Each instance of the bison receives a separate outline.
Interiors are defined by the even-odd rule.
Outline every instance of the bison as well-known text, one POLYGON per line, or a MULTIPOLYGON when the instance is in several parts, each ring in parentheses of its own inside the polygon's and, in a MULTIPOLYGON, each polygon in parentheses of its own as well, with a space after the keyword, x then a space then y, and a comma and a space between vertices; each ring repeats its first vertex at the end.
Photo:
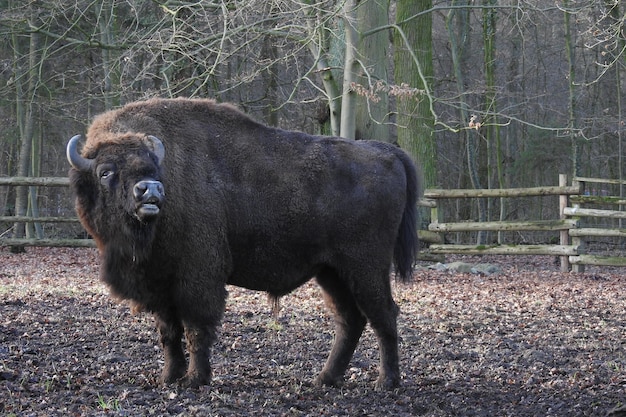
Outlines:
POLYGON ((375 330, 380 352, 378 390, 397 386, 400 380, 396 318, 399 310, 391 296, 390 275, 392 260, 398 277, 409 280, 417 249, 416 204, 422 182, 413 161, 395 145, 373 141, 353 141, 278 129, 260 124, 233 106, 208 99, 154 99, 133 103, 97 116, 87 131, 87 137, 79 152, 80 134, 71 138, 66 148, 77 213, 84 228, 95 239, 100 255, 100 277, 116 298, 126 300, 155 316, 165 361, 161 382, 193 387, 211 383, 210 350, 225 308, 227 284, 266 292, 272 297, 281 297, 314 277, 321 288, 326 302, 334 313, 336 333, 328 359, 314 382, 318 385, 339 385, 367 322, 375 330), (182 347, 185 336, 188 364, 182 347))

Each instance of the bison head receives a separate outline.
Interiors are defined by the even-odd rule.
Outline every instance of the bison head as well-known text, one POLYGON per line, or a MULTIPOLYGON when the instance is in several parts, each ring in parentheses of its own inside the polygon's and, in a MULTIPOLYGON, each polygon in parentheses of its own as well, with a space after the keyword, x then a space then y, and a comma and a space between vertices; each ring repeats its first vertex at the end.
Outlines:
POLYGON ((98 241, 107 241, 110 236, 116 235, 120 228, 128 227, 132 229, 143 227, 157 218, 164 202, 165 194, 161 178, 161 163, 164 157, 164 146, 158 138, 149 136, 139 138, 130 135, 116 142, 102 142, 87 158, 78 153, 78 144, 82 136, 78 135, 71 138, 67 145, 66 151, 68 160, 73 168, 70 173, 72 187, 77 197, 77 210, 83 224, 98 241))

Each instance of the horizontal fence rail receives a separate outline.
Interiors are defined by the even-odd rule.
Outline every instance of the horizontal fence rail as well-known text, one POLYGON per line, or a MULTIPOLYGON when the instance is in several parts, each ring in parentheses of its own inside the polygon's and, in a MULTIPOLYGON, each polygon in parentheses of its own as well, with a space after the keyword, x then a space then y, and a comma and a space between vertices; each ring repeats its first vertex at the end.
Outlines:
POLYGON ((566 256, 578 254, 578 247, 567 245, 474 245, 462 245, 448 244, 440 245, 434 244, 430 246, 431 252, 441 254, 454 254, 477 255, 543 255, 566 256))
POLYGON ((558 195, 572 195, 580 193, 580 187, 576 186, 548 186, 546 187, 514 188, 492 189, 427 189, 424 193, 424 198, 429 199, 460 198, 482 198, 505 197, 522 197, 535 196, 558 195))
POLYGON ((626 219, 626 212, 611 210, 588 209, 576 207, 565 207, 564 214, 568 216, 585 217, 613 218, 617 218, 626 219))
POLYGON ((94 239, 39 239, 17 238, 0 238, 0 246, 25 246, 48 247, 72 247, 95 248, 96 246, 94 239))
POLYGON ((70 182, 68 177, 0 177, 0 186, 65 186, 69 186, 70 182))
POLYGON ((41 217, 19 216, 0 216, 0 222, 8 222, 12 223, 19 222, 48 223, 79 223, 79 218, 57 217, 41 217))
POLYGON ((452 223, 433 223, 429 224, 429 230, 436 232, 451 232, 474 231, 540 231, 563 230, 568 230, 577 227, 579 221, 570 219, 562 220, 542 220, 521 222, 515 221, 468 222, 452 223))

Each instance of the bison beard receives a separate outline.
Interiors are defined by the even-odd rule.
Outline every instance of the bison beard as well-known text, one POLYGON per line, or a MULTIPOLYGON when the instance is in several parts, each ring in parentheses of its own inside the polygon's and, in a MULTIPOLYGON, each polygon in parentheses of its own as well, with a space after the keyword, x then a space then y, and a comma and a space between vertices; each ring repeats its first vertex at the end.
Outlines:
POLYGON ((389 274, 392 260, 401 279, 409 280, 417 247, 415 207, 421 185, 414 164, 402 150, 386 143, 315 136, 267 127, 255 122, 232 106, 208 100, 156 99, 128 105, 97 117, 90 127, 81 154, 77 149, 80 136, 71 139, 67 147, 71 182, 81 223, 96 241, 101 258, 100 276, 118 298, 132 301, 136 306, 154 313, 165 357, 162 382, 194 387, 211 382, 210 349, 224 310, 227 284, 268 292, 273 298, 286 294, 315 276, 335 317, 336 336, 328 358, 315 383, 322 385, 339 385, 367 322, 376 334, 380 351, 380 373, 375 387, 382 389, 399 385, 397 317, 398 308, 391 296, 389 274), (181 340, 184 334, 190 363, 186 362, 181 340))

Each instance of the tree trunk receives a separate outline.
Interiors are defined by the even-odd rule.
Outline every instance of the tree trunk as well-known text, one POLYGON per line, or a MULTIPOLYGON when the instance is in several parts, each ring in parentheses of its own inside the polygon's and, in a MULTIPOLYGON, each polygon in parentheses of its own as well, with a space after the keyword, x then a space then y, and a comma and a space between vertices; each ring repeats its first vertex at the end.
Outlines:
MULTIPOLYGON (((342 94, 340 85, 341 73, 336 69, 342 66, 344 52, 343 39, 339 39, 332 29, 328 27, 328 20, 321 10, 314 7, 309 7, 305 10, 308 16, 307 27, 313 39, 307 44, 315 62, 317 71, 320 75, 327 99, 328 113, 324 107, 321 107, 317 118, 320 123, 320 133, 333 136, 340 136, 342 94)), ((305 0, 306 5, 312 6, 313 0, 305 0)), ((341 34, 341 27, 336 31, 341 34)))
MULTIPOLYGON (((432 14, 428 13, 416 18, 414 16, 432 8, 432 0, 398 0, 396 12, 397 31, 394 35, 394 73, 395 83, 401 86, 405 84, 422 91, 430 90, 430 84, 433 78, 432 45, 432 14)), ((401 94, 396 97, 398 133, 398 144, 410 154, 415 161, 419 161, 423 173, 426 188, 433 188, 438 185, 437 170, 437 148, 434 135, 434 119, 428 99, 425 95, 401 94)))
MULTIPOLYGON (((465 63, 468 58, 468 52, 471 50, 469 45, 466 43, 469 38, 469 14, 468 10, 462 9, 451 9, 446 19, 446 25, 449 35, 454 74, 455 76, 459 98, 459 116, 461 123, 461 130, 465 137, 469 177, 474 188, 477 189, 483 188, 480 179, 478 172, 478 154, 477 156, 478 145, 476 140, 477 132, 471 131, 465 128, 469 126, 468 106, 465 97, 466 90, 463 69, 465 63)), ((478 199, 478 215, 479 221, 486 221, 486 202, 482 199, 478 199)), ((479 232, 477 238, 477 244, 483 244, 486 239, 485 233, 479 232)), ((453 6, 466 5, 468 0, 453 2, 453 6)))
MULTIPOLYGON (((347 0, 343 5, 340 20, 334 29, 327 27, 328 19, 318 19, 319 10, 312 7, 308 9, 310 19, 307 26, 315 36, 315 42, 309 42, 309 48, 312 53, 328 99, 330 130, 322 129, 324 133, 351 139, 369 138, 386 141, 390 140, 387 122, 388 108, 388 100, 386 95, 380 95, 373 100, 369 94, 357 94, 364 92, 375 92, 377 80, 381 80, 385 84, 387 79, 387 55, 388 35, 386 31, 374 30, 388 23, 388 0, 347 0), (372 33, 365 37, 360 34, 371 29, 372 33), (333 69, 343 66, 343 74, 333 69)), ((325 116, 317 118, 326 122, 325 116)))
MULTIPOLYGON (((624 197, 626 189, 623 183, 621 183, 625 176, 623 150, 624 146, 623 141, 623 130, 621 124, 623 119, 622 96, 622 85, 621 78, 623 66, 626 65, 626 55, 622 55, 622 65, 618 64, 614 65, 615 75, 615 82, 617 93, 616 102, 617 100, 617 114, 620 125, 617 130, 618 142, 617 151, 618 149, 618 179, 620 180, 619 191, 619 196, 624 197)), ((609 12, 612 18, 616 22, 622 22, 622 29, 621 34, 626 28, 624 26, 625 20, 622 20, 622 12, 619 3, 612 3, 607 1, 606 7, 609 8, 609 12)), ((626 39, 619 37, 617 51, 623 51, 626 46, 626 39)), ((624 229, 624 219, 619 219, 619 227, 624 229)), ((620 204, 619 209, 624 210, 624 206, 620 204)), ((622 239, 621 245, 624 246, 625 240, 622 239)))
MULTIPOLYGON (((34 108, 39 79, 39 63, 38 58, 40 46, 40 35, 34 30, 29 36, 28 69, 16 77, 16 102, 21 142, 17 174, 19 176, 28 176, 30 171, 30 161, 35 121, 34 108), (27 91, 23 90, 22 80, 27 80, 27 91)), ((28 209, 29 191, 28 187, 17 187, 16 191, 15 214, 20 217, 27 214, 28 209)), ((26 235, 25 223, 17 222, 14 225, 13 236, 20 239, 26 235)), ((16 55, 16 61, 20 61, 18 38, 13 36, 16 55)), ((28 23, 31 28, 37 27, 39 21, 34 15, 28 23)), ((12 247, 12 251, 17 252, 24 251, 19 247, 12 247)))
MULTIPOLYGON (((263 76, 265 88, 265 100, 267 103, 264 108, 264 113, 267 124, 274 126, 278 126, 279 122, 279 115, 276 110, 280 105, 278 101, 277 92, 278 85, 277 78, 277 66, 273 64, 276 63, 279 55, 274 35, 268 33, 264 36, 261 53, 261 60, 272 63, 263 72, 263 76)), ((273 5, 270 5, 268 16, 274 15, 273 5)))
POLYGON ((357 96, 353 85, 357 82, 358 72, 360 67, 357 55, 357 46, 359 42, 359 35, 357 31, 356 7, 359 2, 356 0, 346 0, 343 10, 343 18, 345 34, 345 52, 342 96, 341 113, 340 136, 349 139, 355 139, 356 135, 356 108, 357 96))
MULTIPOLYGON (((30 177, 39 177, 41 173, 41 160, 42 138, 40 134, 33 134, 31 149, 31 160, 30 177)), ((38 188, 33 186, 29 187, 29 204, 28 215, 35 217, 40 217, 38 199, 38 188)), ((40 222, 27 223, 27 236, 35 236, 39 239, 43 239, 43 228, 40 222)))
MULTIPOLYGON (((357 52, 361 64, 359 70, 357 82, 372 94, 359 95, 357 99, 356 118, 356 139, 374 139, 382 141, 390 141, 388 120, 389 106, 388 95, 377 91, 377 86, 387 84, 388 51, 389 47, 389 35, 388 30, 375 31, 367 36, 359 37, 357 52)), ((363 33, 389 24, 389 0, 368 0, 360 2, 356 13, 358 33, 363 33)))
POLYGON ((111 46, 115 43, 115 39, 117 30, 117 20, 114 0, 104 0, 100 6, 98 23, 100 31, 100 41, 105 47, 101 49, 103 80, 103 90, 105 102, 105 108, 110 109, 117 107, 121 104, 120 97, 121 97, 119 59, 119 55, 111 46))
POLYGON ((575 96, 576 92, 575 81, 576 72, 575 63, 574 34, 572 33, 571 14, 568 9, 570 5, 570 0, 563 0, 565 32, 565 46, 568 63, 568 88, 569 92, 568 99, 568 126, 570 133, 572 151, 573 177, 581 176, 581 143, 576 133, 577 122, 576 121, 576 100, 575 96))
MULTIPOLYGON (((487 143, 488 154, 487 159, 488 178, 491 183, 494 174, 500 189, 505 187, 504 180, 500 131, 497 118, 497 108, 498 110, 496 91, 497 91, 496 78, 496 10, 493 6, 497 5, 497 0, 483 0, 483 32, 484 54, 484 67, 486 88, 484 104, 485 123, 483 129, 487 143), (494 164, 496 169, 495 173, 490 172, 494 164)), ((501 198, 499 202, 500 206, 499 218, 502 222, 506 217, 506 199, 501 198)), ((490 198, 488 212, 492 214, 493 208, 493 202, 490 198)), ((498 243, 502 243, 503 235, 500 231, 497 237, 498 243)), ((489 183, 488 187, 493 189, 493 184, 489 183)))

